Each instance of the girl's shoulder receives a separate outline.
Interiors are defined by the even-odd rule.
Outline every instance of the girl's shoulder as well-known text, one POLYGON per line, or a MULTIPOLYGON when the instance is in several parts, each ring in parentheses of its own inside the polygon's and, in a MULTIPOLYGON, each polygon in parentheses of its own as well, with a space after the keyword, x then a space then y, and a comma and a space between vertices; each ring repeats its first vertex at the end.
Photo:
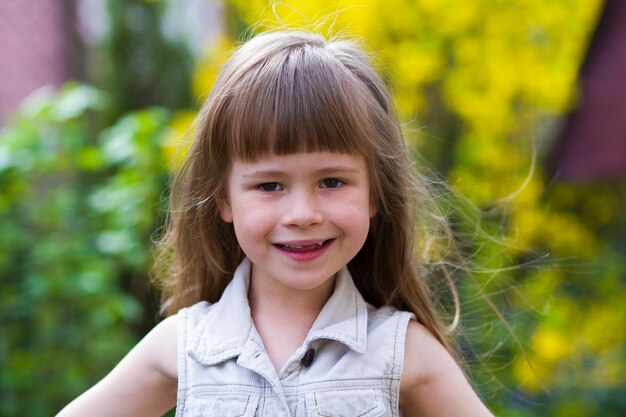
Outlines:
POLYGON ((437 371, 438 367, 435 362, 452 358, 443 346, 427 328, 415 320, 410 320, 407 327, 405 342, 405 357, 401 382, 402 389, 420 384, 429 378, 431 373, 437 371))
POLYGON ((166 318, 154 327, 152 331, 146 336, 142 342, 145 346, 145 352, 152 360, 153 365, 161 372, 168 377, 176 379, 178 374, 177 369, 177 353, 178 313, 166 318))
POLYGON ((427 328, 415 320, 411 320, 408 325, 405 344, 405 352, 404 365, 400 385, 400 401, 402 410, 413 410, 406 416, 419 415, 458 415, 482 417, 493 416, 480 400, 465 377, 463 372, 452 356, 427 328))

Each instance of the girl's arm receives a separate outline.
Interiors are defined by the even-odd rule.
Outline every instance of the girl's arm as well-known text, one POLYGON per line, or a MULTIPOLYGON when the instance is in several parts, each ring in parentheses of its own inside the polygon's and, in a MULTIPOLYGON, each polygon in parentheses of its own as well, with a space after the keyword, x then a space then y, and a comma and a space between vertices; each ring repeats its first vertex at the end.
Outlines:
POLYGON ((128 354, 104 379, 76 399, 62 410, 57 417, 89 416, 94 417, 117 416, 160 416, 175 406, 177 391, 177 345, 176 341, 177 317, 173 316, 161 322, 140 342, 128 354))
POLYGON ((425 417, 494 417, 481 401, 471 387, 460 368, 448 352, 425 327, 415 321, 411 321, 408 326, 405 350, 404 368, 401 379, 400 394, 400 407, 406 417, 416 416, 425 417))

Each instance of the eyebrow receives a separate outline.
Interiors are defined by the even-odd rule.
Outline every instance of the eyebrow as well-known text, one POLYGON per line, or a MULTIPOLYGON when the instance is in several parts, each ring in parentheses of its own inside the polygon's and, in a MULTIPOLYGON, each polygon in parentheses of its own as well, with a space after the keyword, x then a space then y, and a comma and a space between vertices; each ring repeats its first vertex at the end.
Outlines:
MULTIPOLYGON (((344 166, 332 166, 323 168, 315 171, 315 174, 322 175, 328 175, 340 173, 344 173, 348 174, 353 173, 360 173, 360 170, 352 167, 344 166)), ((277 170, 258 170, 247 174, 243 174, 242 177, 247 178, 281 177, 286 175, 285 171, 277 170)))
POLYGON ((244 178, 255 178, 272 177, 276 177, 283 176, 286 174, 282 171, 276 170, 261 170, 257 171, 254 171, 250 173, 241 175, 244 178))

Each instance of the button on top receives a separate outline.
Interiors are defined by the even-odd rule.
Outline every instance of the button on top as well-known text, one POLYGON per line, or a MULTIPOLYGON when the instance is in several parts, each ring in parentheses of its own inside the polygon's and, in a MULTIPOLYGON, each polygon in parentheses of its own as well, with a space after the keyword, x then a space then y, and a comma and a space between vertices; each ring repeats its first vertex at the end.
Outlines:
POLYGON ((301 360, 301 364, 305 367, 309 367, 312 363, 314 359, 315 355, 315 350, 311 348, 307 350, 305 354, 301 360))

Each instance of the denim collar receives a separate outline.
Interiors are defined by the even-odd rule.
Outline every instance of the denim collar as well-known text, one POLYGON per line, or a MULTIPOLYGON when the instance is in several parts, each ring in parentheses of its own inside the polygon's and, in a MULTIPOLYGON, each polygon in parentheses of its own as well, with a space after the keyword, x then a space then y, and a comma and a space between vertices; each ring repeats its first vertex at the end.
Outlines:
MULTIPOLYGON (((195 329, 187 350, 198 361, 208 366, 213 365, 243 354, 262 346, 262 342, 252 322, 247 296, 250 278, 251 262, 246 257, 236 270, 233 278, 226 288, 219 302, 213 305, 195 329)), ((335 340, 345 345, 352 350, 359 353, 365 352, 366 346, 368 313, 366 303, 354 284, 348 269, 344 267, 337 274, 334 292, 325 305, 312 326, 303 344, 304 348, 319 339, 335 340)))

